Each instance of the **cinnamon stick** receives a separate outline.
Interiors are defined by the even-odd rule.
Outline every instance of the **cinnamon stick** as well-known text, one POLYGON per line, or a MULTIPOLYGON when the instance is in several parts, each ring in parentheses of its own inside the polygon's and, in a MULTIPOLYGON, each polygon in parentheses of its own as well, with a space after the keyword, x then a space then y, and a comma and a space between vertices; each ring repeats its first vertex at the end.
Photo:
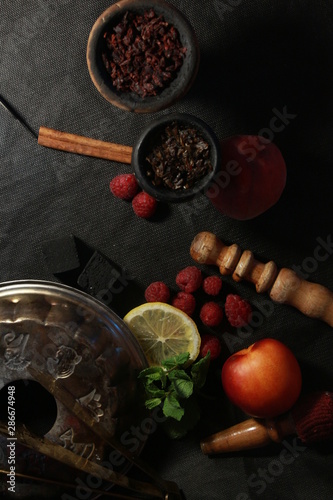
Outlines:
POLYGON ((110 160, 131 165, 132 150, 132 146, 121 145, 94 139, 78 135, 60 131, 54 129, 41 126, 39 130, 38 139, 38 144, 50 148, 73 153, 83 155, 110 160))

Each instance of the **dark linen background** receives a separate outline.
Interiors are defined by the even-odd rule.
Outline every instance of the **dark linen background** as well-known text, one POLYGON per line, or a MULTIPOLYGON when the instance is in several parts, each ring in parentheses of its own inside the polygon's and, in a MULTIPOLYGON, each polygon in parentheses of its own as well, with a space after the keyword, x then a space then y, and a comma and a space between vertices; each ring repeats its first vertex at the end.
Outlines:
MULTIPOLYGON (((137 218, 128 204, 113 197, 109 191, 109 180, 117 174, 130 171, 130 166, 41 148, 17 121, 0 107, 1 180, 0 185, 0 281, 35 279, 57 281, 45 264, 41 249, 43 241, 73 234, 117 263, 131 276, 135 291, 125 294, 115 309, 120 315, 144 301, 143 292, 149 282, 162 279, 174 289, 177 270, 193 263, 189 254, 190 242, 200 230, 212 231, 228 244, 236 242, 244 249, 251 249, 260 261, 274 260, 279 267, 297 267, 311 280, 333 289, 332 202, 333 30, 333 3, 329 0, 208 0, 204 1, 171 1, 184 12, 196 30, 200 46, 201 62, 197 80, 188 95, 167 111, 189 112, 206 121, 221 138, 236 134, 264 134, 279 146, 287 163, 288 177, 285 191, 277 204, 261 216, 249 221, 235 221, 218 213, 202 194, 189 204, 160 207, 155 217, 149 221, 137 218), (279 133, 272 128, 274 117, 282 114, 285 120, 279 133), (313 254, 321 241, 327 244, 320 253, 327 256, 319 261, 313 254)), ((67 0, 1 0, 0 35, 0 93, 18 110, 36 132, 41 125, 116 143, 132 145, 143 126, 151 121, 152 115, 137 115, 114 108, 100 96, 89 78, 85 56, 87 39, 94 21, 111 2, 67 0)), ((244 416, 225 401, 219 382, 219 364, 212 372, 212 395, 218 399, 203 405, 203 417, 197 429, 180 441, 169 441, 159 429, 150 438, 142 456, 164 477, 177 482, 187 500, 228 499, 330 500, 333 494, 332 473, 333 461, 332 446, 302 447, 291 438, 263 450, 209 458, 200 453, 199 441, 204 436, 242 420, 244 416), (293 451, 288 452, 289 464, 280 461, 281 451, 289 446, 293 451)), ((304 381, 303 390, 333 389, 333 332, 327 324, 307 318, 292 307, 274 305, 273 311, 244 338, 237 337, 233 349, 240 349, 264 337, 277 338, 290 347, 300 362, 304 381)), ((250 284, 233 282, 225 277, 223 290, 236 292, 263 307, 269 299, 258 295, 250 284)), ((225 343, 224 355, 230 353, 229 330, 219 331, 225 343)), ((202 266, 205 272, 212 273, 218 270, 202 266)))

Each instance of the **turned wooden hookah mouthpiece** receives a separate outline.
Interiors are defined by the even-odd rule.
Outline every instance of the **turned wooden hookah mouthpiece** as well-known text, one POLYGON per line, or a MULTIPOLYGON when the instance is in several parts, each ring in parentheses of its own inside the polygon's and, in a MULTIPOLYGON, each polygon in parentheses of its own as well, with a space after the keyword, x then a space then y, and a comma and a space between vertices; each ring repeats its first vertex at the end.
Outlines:
POLYGON ((246 280, 255 284, 257 293, 268 292, 271 299, 275 302, 288 304, 296 308, 308 317, 321 319, 333 327, 333 293, 322 285, 312 283, 300 278, 293 270, 285 268, 278 270, 276 264, 272 261, 265 264, 255 260, 252 252, 248 250, 242 251, 236 243, 228 247, 211 232, 202 232, 197 234, 191 245, 190 254, 195 261, 201 264, 212 264, 218 266, 221 275, 230 275, 236 281, 246 280))
POLYGON ((275 419, 259 419, 251 418, 224 430, 210 436, 202 440, 200 444, 203 454, 212 454, 233 452, 257 448, 265 446, 273 442, 281 442, 285 437, 296 434, 305 445, 312 445, 326 441, 333 441, 333 392, 317 392, 301 397, 291 410, 286 414, 275 419))

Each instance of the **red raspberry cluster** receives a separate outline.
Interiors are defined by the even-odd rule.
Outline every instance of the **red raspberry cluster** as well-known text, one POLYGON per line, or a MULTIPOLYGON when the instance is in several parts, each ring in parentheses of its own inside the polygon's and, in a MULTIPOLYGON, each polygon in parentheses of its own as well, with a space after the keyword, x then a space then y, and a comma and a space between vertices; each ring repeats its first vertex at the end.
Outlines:
MULTIPOLYGON (((189 266, 179 271, 176 277, 176 283, 183 292, 181 301, 175 300, 172 304, 185 311, 188 309, 188 304, 191 303, 192 316, 195 310, 195 300, 193 293, 201 288, 207 295, 214 296, 218 295, 222 287, 222 281, 220 277, 216 276, 209 276, 204 278, 200 269, 195 266, 189 266)), ((221 305, 218 302, 210 301, 203 304, 199 314, 201 321, 208 326, 216 326, 220 324, 223 318, 223 310, 221 305)))
MULTIPOLYGON (((211 299, 203 302, 199 310, 199 318, 204 325, 213 328, 219 326, 225 316, 230 325, 234 327, 239 327, 247 325, 251 318, 252 308, 249 302, 236 294, 228 294, 226 297, 224 307, 218 297, 222 288, 222 280, 220 276, 213 275, 204 277, 201 270, 195 266, 188 266, 178 272, 175 279, 176 284, 180 290, 172 296, 170 289, 163 281, 157 281, 152 283, 145 289, 145 298, 147 302, 169 302, 175 307, 181 310, 190 316, 193 316, 197 308, 197 302, 198 298, 194 294, 201 289, 211 299)), ((220 338, 215 334, 202 334, 200 355, 204 357, 210 350, 211 360, 218 358, 221 352, 222 347, 220 338)))
MULTIPOLYGON (((212 298, 218 296, 222 287, 222 279, 218 276, 208 276, 204 278, 200 269, 195 266, 188 266, 177 273, 175 281, 180 290, 171 298, 171 304, 182 310, 190 316, 193 315, 196 309, 196 300, 194 293, 201 288, 204 292, 212 298)), ((236 327, 244 326, 249 323, 252 311, 251 305, 237 294, 228 294, 226 298, 223 312, 223 306, 216 300, 211 300, 204 302, 200 309, 199 316, 203 324, 210 327, 216 327, 221 323, 225 315, 231 326, 236 327)), ((145 291, 145 298, 147 302, 169 302, 171 295, 169 287, 163 281, 158 281, 150 284, 145 291)))
POLYGON ((139 185, 134 174, 120 174, 112 179, 109 186, 112 194, 116 197, 123 200, 131 201, 134 212, 139 218, 150 219, 154 214, 157 207, 157 200, 144 191, 140 191, 139 185))
MULTIPOLYGON (((195 266, 188 266, 178 272, 175 279, 176 284, 180 290, 172 296, 169 287, 162 281, 155 281, 148 286, 145 291, 145 298, 147 302, 171 302, 171 304, 184 312, 189 316, 193 316, 197 307, 197 300, 194 294, 200 289, 211 298, 200 306, 199 317, 203 324, 212 328, 220 325, 225 315, 231 326, 236 327, 245 326, 250 321, 252 310, 250 303, 235 294, 229 294, 226 298, 224 308, 217 299, 222 287, 222 279, 218 276, 209 276, 203 277, 201 270, 195 266)), ((119 199, 130 201, 134 212, 138 217, 148 219, 154 215, 157 207, 157 200, 145 192, 141 190, 134 174, 121 174, 112 179, 109 186, 112 194, 119 199)), ((221 342, 217 335, 203 334, 201 340, 201 348, 200 353, 203 358, 209 350, 212 360, 219 357, 221 350, 221 342)))

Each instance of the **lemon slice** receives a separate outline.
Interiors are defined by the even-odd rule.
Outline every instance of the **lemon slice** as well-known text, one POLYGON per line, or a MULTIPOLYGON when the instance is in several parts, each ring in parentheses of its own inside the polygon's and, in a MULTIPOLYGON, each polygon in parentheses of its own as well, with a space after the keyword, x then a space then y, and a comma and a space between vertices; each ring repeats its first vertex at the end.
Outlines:
POLYGON ((201 338, 195 323, 187 314, 175 307, 165 303, 157 302, 148 302, 137 307, 128 312, 124 318, 124 321, 128 326, 139 342, 146 356, 149 365, 161 365, 161 362, 167 358, 188 352, 190 354, 189 363, 193 362, 199 354, 201 338))

